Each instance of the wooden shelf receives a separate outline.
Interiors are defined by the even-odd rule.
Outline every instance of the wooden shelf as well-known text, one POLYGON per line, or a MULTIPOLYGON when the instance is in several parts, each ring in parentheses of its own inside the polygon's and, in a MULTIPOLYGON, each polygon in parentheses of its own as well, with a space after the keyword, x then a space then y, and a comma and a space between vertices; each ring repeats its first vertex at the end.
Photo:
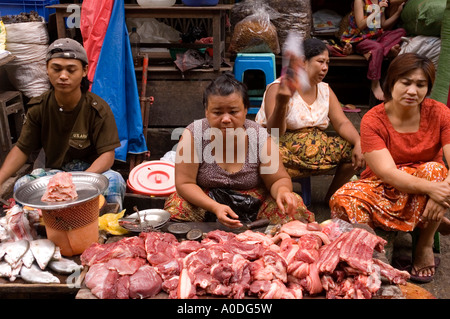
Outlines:
MULTIPOLYGON (((220 67, 218 71, 211 67, 202 69, 202 68, 191 69, 185 72, 181 72, 174 64, 172 65, 167 64, 165 65, 149 65, 147 72, 147 76, 148 80, 208 80, 216 78, 218 74, 225 72, 232 72, 233 68, 232 67, 220 67)), ((135 69, 136 73, 141 74, 144 68, 140 67, 136 67, 135 69)), ((137 76, 138 79, 141 76, 137 76)))
MULTIPOLYGON (((181 18, 183 19, 198 18, 212 19, 212 33, 213 41, 212 48, 215 53, 213 57, 213 67, 215 71, 219 71, 221 66, 222 57, 224 57, 225 26, 226 18, 233 7, 233 4, 219 4, 215 6, 193 7, 182 5, 175 5, 168 7, 153 7, 147 8, 132 4, 124 4, 126 18, 181 18)), ((65 37, 66 29, 64 18, 69 16, 72 13, 67 11, 68 4, 57 4, 45 7, 55 9, 56 13, 56 18, 58 37, 61 38, 65 37)), ((212 47, 208 43, 201 47, 212 47)))

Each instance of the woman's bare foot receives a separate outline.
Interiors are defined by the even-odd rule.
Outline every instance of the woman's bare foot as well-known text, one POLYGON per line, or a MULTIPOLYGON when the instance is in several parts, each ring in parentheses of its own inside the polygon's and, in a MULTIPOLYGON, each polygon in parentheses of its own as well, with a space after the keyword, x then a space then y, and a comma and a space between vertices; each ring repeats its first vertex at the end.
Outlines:
POLYGON ((413 266, 411 270, 411 274, 414 275, 424 277, 429 277, 434 276, 435 272, 435 261, 433 252, 432 247, 417 248, 414 257, 414 261, 413 266))
POLYGON ((390 58, 393 58, 397 56, 400 52, 401 48, 399 44, 397 44, 393 46, 390 50, 387 56, 390 58))
POLYGON ((366 60, 369 60, 371 56, 371 52, 370 51, 363 54, 363 55, 366 60))
POLYGON ((353 53, 353 46, 349 43, 347 42, 344 46, 342 51, 344 55, 349 55, 353 53))
POLYGON ((437 261, 434 255, 433 251, 434 235, 439 225, 439 222, 428 222, 426 227, 420 228, 419 235, 414 252, 413 266, 410 272, 412 276, 418 276, 414 279, 421 282, 427 282, 431 280, 435 273, 437 264, 435 264, 437 261))
POLYGON ((384 94, 381 87, 380 82, 377 80, 373 80, 371 83, 371 89, 374 95, 377 100, 384 101, 384 94))

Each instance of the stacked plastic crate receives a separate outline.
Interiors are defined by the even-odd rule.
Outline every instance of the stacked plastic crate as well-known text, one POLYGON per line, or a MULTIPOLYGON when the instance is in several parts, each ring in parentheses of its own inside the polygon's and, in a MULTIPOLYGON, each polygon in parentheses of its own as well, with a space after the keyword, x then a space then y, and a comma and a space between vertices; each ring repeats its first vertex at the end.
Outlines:
POLYGON ((32 0, 34 1, 24 0, 20 1, 16 0, 0 0, 0 16, 15 15, 19 14, 23 12, 28 13, 35 10, 38 14, 44 18, 47 23, 48 21, 49 15, 55 12, 55 9, 45 8, 48 6, 56 4, 59 4, 59 0, 32 0))

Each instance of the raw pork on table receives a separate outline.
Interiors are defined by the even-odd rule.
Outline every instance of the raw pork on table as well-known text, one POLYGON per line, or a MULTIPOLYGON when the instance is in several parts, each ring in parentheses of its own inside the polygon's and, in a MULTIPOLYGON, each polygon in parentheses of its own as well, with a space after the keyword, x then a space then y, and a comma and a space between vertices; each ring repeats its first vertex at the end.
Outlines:
POLYGON ((276 235, 272 236, 248 230, 239 234, 217 230, 209 232, 201 242, 193 241, 178 242, 173 234, 158 232, 149 232, 108 244, 94 244, 81 255, 82 264, 90 267, 85 279, 86 285, 97 298, 151 298, 163 290, 171 298, 196 298, 206 295, 241 299, 248 296, 267 299, 302 298, 307 295, 312 296, 324 295, 328 298, 372 298, 380 288, 383 280, 396 284, 405 284, 410 275, 406 272, 398 270, 380 260, 373 258, 374 251, 382 251, 386 241, 365 229, 351 227, 344 229, 339 226, 339 222, 328 222, 323 226, 316 223, 305 224, 297 220, 283 225, 276 235))

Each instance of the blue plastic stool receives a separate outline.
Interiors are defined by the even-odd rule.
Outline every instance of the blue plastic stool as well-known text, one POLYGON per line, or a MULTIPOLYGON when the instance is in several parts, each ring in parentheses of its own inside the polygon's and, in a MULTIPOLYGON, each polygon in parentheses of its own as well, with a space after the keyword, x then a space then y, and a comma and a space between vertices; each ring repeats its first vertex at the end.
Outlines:
MULTIPOLYGON (((265 84, 266 86, 271 83, 276 79, 276 72, 275 55, 272 53, 238 53, 234 65, 234 74, 236 79, 244 83, 244 73, 249 70, 258 70, 262 71, 265 75, 265 84)), ((256 97, 250 97, 250 102, 251 106, 248 111, 248 114, 256 114, 261 106, 263 95, 256 97)))

